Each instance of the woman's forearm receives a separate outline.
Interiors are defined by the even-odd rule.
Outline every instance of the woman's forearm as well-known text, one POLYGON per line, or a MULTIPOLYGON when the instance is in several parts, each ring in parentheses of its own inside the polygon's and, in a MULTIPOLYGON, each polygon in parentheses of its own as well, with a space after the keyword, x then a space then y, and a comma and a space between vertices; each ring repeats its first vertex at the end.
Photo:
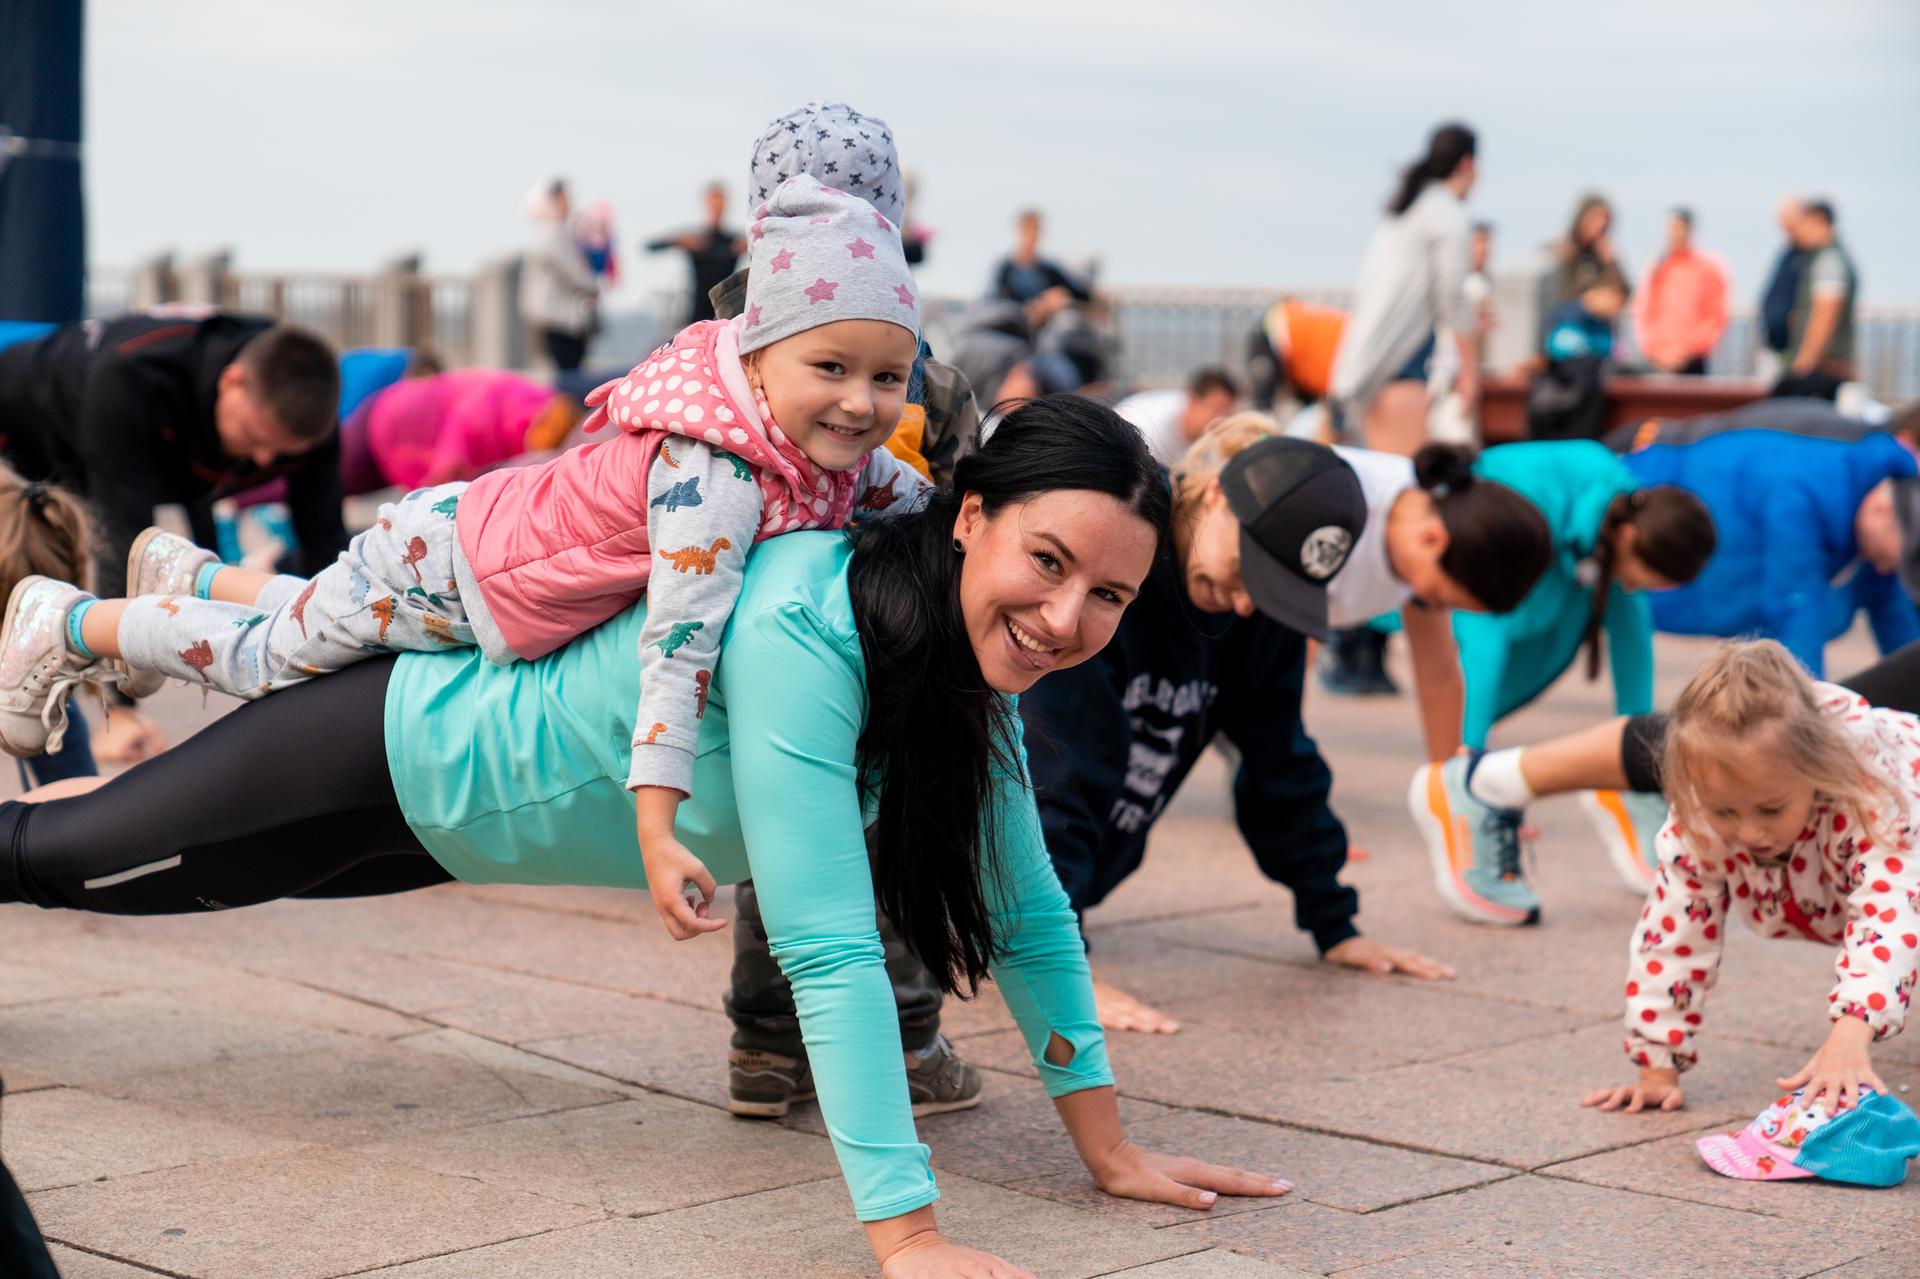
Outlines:
POLYGON ((1118 1113, 1115 1089, 1111 1085, 1072 1092, 1054 1099, 1055 1106, 1085 1166, 1098 1179, 1103 1169, 1112 1167, 1128 1145, 1118 1113))
POLYGON ((919 1240, 938 1238, 933 1205, 927 1205, 901 1215, 863 1223, 870 1246, 877 1263, 883 1268, 890 1257, 903 1248, 919 1240))

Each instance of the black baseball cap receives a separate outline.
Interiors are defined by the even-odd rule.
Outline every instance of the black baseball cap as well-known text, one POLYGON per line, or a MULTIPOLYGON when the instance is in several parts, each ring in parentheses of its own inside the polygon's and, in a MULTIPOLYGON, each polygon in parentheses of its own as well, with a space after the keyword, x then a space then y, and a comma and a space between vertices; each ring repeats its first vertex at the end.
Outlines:
POLYGON ((1327 583, 1344 564, 1366 522, 1364 491, 1352 468, 1328 447, 1306 440, 1274 436, 1237 454, 1221 472, 1220 482, 1230 508, 1241 525, 1241 579, 1260 612, 1305 635, 1324 640, 1328 630, 1327 583))

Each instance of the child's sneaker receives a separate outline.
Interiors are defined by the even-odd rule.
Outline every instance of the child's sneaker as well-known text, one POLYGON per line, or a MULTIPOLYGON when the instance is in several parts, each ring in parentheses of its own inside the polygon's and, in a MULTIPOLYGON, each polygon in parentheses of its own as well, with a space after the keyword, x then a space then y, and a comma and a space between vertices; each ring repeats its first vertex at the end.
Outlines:
POLYGON ((905 1053, 910 1096, 913 1116, 920 1117, 968 1109, 979 1104, 984 1083, 978 1071, 960 1058, 944 1035, 939 1035, 928 1048, 905 1053))
POLYGON ((804 1055, 792 1057, 757 1049, 734 1048, 729 1051, 728 1110, 736 1116, 752 1118, 780 1118, 787 1114, 792 1103, 812 1099, 815 1094, 810 1068, 804 1055))
POLYGON ((1409 792, 1409 808, 1426 841, 1439 893, 1460 915, 1475 922, 1507 926, 1535 924, 1540 918, 1539 901, 1525 881, 1520 864, 1520 810, 1492 807, 1471 794, 1466 783, 1478 755, 1453 757, 1441 763, 1422 766, 1414 775, 1409 792))
POLYGON ((66 646, 68 616, 75 604, 91 596, 73 585, 34 574, 19 581, 10 596, 0 631, 0 748, 17 757, 30 758, 60 749, 67 726, 67 701, 73 689, 84 682, 104 682, 109 676, 104 663, 69 653, 66 646))
MULTIPOLYGON (((198 576, 203 566, 222 562, 216 554, 159 527, 149 527, 135 539, 129 553, 126 578, 128 599, 144 596, 194 596, 198 576)), ((117 675, 120 688, 127 697, 137 699, 152 696, 165 686, 167 676, 157 672, 135 671, 118 660, 108 663, 117 675)))
POLYGON ((1580 805, 1594 825, 1614 867, 1635 895, 1644 896, 1654 880, 1658 868, 1657 835, 1668 818, 1668 804, 1661 794, 1630 791, 1599 790, 1580 794, 1580 805))

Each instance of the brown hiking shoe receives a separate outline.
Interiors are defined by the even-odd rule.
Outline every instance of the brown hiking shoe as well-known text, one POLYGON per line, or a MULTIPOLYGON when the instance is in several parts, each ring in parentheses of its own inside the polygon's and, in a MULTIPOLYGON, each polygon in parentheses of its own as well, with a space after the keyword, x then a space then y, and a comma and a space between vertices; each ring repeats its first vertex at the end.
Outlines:
POLYGON ((810 1069, 804 1056, 790 1057, 762 1050, 734 1048, 729 1051, 728 1109, 734 1116, 754 1118, 780 1118, 787 1114, 792 1103, 812 1099, 815 1093, 810 1069))
POLYGON ((939 1035, 927 1049, 906 1052, 905 1058, 913 1115, 920 1117, 968 1109, 978 1105, 982 1097, 983 1081, 980 1073, 960 1058, 944 1035, 939 1035))

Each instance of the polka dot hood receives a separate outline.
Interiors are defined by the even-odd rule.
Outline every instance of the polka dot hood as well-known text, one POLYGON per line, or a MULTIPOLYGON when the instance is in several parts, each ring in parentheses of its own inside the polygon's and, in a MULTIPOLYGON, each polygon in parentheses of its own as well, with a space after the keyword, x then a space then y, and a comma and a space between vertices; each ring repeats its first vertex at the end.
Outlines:
POLYGON ((857 496, 860 471, 831 471, 817 465, 763 413, 750 387, 741 360, 741 335, 749 316, 723 321, 704 321, 688 326, 621 378, 604 384, 589 395, 586 402, 593 411, 584 428, 593 433, 609 423, 642 438, 642 455, 651 457, 668 434, 706 442, 740 458, 752 471, 765 496, 761 537, 801 529, 838 528, 847 524, 857 496))

